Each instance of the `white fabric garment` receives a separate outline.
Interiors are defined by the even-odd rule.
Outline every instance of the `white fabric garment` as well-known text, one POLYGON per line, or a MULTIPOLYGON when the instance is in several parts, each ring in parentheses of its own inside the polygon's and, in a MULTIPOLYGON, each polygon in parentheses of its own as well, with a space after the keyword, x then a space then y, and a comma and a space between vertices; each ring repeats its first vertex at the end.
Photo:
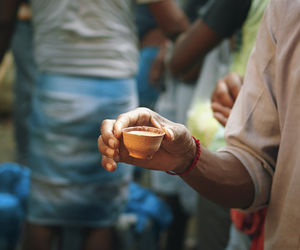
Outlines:
MULTIPOLYGON (((131 77, 137 72, 138 54, 136 28, 134 22, 134 14, 133 9, 135 2, 140 2, 141 0, 55 0, 49 1, 45 0, 32 0, 31 2, 33 13, 35 53, 35 58, 40 71, 78 75, 83 75, 113 78, 126 78, 131 77)), ((145 3, 154 2, 158 0, 144 0, 145 3)))

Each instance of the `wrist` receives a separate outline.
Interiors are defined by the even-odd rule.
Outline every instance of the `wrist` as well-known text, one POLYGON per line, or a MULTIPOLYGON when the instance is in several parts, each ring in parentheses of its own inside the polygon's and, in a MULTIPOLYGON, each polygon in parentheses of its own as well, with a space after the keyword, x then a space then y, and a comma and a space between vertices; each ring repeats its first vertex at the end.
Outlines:
POLYGON ((192 160, 187 161, 190 163, 186 164, 183 164, 179 167, 174 169, 171 171, 164 171, 168 174, 172 175, 176 175, 183 176, 187 174, 194 169, 197 164, 197 163, 199 160, 201 152, 200 141, 194 137, 193 136, 194 144, 191 154, 193 156, 188 158, 192 160))

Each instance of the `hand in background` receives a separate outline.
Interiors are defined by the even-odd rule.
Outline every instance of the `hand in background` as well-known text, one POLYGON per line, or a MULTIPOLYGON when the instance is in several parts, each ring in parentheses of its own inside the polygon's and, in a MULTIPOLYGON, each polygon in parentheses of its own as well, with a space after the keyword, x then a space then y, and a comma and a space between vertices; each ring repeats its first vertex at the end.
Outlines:
POLYGON ((157 55, 152 64, 149 74, 149 82, 156 88, 160 90, 164 90, 165 88, 164 84, 165 64, 165 57, 167 52, 166 43, 168 42, 165 42, 160 45, 160 49, 157 55))
POLYGON ((135 110, 122 114, 115 120, 103 120, 101 127, 101 135, 98 139, 98 145, 99 151, 102 155, 102 166, 108 171, 114 171, 117 167, 116 163, 120 161, 139 166, 144 168, 164 171, 171 170, 179 172, 183 172, 192 162, 196 152, 195 143, 190 133, 185 126, 170 121, 149 109, 145 108, 137 108, 135 110), (163 129, 166 133, 163 140, 160 149, 155 154, 152 159, 143 160, 134 158, 130 156, 122 141, 122 129, 127 127, 136 126, 151 126, 163 129))
POLYGON ((211 105, 215 119, 216 118, 224 127, 226 124, 229 116, 234 103, 236 99, 242 85, 243 81, 243 76, 242 78, 239 74, 232 72, 231 72, 217 82, 216 88, 214 90, 211 96, 211 105))

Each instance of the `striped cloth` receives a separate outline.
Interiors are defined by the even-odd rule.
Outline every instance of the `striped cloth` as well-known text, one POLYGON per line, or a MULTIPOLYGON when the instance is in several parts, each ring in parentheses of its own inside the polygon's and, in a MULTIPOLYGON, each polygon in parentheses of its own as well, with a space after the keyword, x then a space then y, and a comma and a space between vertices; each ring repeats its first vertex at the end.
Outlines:
POLYGON ((134 108, 137 104, 136 85, 134 79, 113 80, 97 78, 74 77, 49 74, 41 74, 38 79, 33 98, 33 111, 29 123, 30 132, 29 161, 28 165, 32 171, 31 188, 29 200, 29 207, 28 220, 32 222, 47 225, 107 226, 115 223, 127 200, 127 187, 132 175, 132 167, 122 163, 114 173, 108 172, 101 167, 101 156, 97 148, 97 139, 100 133, 99 128, 103 119, 115 118, 119 114, 134 108))

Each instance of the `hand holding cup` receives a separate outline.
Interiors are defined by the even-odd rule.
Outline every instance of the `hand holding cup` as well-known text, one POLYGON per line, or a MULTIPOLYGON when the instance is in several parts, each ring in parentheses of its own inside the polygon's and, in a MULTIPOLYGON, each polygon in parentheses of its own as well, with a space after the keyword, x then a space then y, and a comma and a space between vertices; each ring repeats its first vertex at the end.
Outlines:
POLYGON ((160 170, 165 171, 169 170, 181 172, 189 166, 192 162, 196 152, 195 143, 190 133, 184 125, 172 122, 161 116, 152 110, 145 108, 139 108, 120 115, 116 120, 104 120, 101 125, 101 134, 98 139, 98 148, 102 155, 102 166, 109 171, 114 171, 117 167, 117 162, 121 161, 126 163, 136 165, 148 169, 160 170), (159 131, 159 137, 165 133, 162 139, 161 144, 156 153, 143 159, 133 157, 125 146, 123 136, 124 131, 129 127, 134 127, 137 126, 152 127, 155 131, 159 131))

